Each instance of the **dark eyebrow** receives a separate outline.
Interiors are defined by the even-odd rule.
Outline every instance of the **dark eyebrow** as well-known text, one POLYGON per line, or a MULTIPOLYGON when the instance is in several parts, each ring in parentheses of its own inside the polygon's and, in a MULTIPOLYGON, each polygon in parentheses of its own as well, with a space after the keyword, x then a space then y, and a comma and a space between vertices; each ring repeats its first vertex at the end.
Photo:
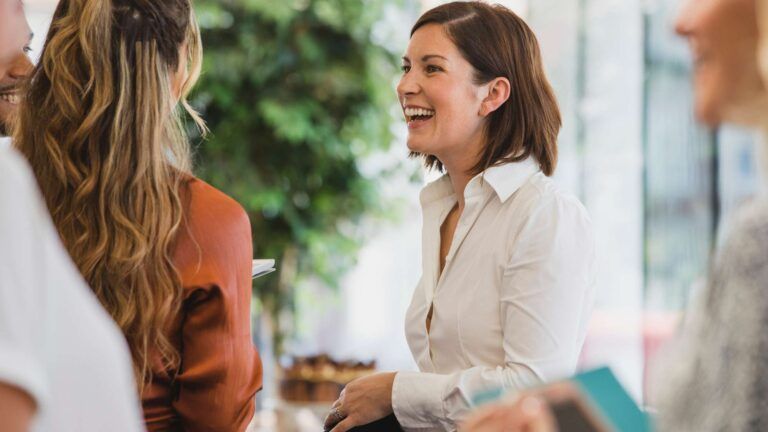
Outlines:
POLYGON ((437 58, 447 61, 449 60, 445 57, 440 55, 434 54, 430 54, 422 57, 422 62, 426 62, 430 60, 430 59, 437 58))
MULTIPOLYGON (((423 56, 421 59, 422 62, 426 62, 430 60, 430 59, 437 58, 441 59, 445 61, 449 60, 445 57, 440 55, 434 54, 430 54, 423 56)), ((410 62, 410 60, 407 56, 403 56, 402 59, 405 62, 410 62)))
POLYGON ((30 32, 29 38, 29 42, 31 42, 32 41, 34 37, 34 33, 32 32, 30 32))

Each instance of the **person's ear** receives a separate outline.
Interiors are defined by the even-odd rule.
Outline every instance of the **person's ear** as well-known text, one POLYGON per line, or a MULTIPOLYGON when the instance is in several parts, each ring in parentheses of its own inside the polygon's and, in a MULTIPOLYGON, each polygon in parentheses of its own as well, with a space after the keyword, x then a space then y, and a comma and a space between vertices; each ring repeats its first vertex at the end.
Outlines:
POLYGON ((486 117, 495 111, 507 101, 510 95, 511 87, 509 80, 503 77, 499 77, 492 80, 484 86, 488 89, 487 95, 482 102, 479 113, 480 116, 486 117))

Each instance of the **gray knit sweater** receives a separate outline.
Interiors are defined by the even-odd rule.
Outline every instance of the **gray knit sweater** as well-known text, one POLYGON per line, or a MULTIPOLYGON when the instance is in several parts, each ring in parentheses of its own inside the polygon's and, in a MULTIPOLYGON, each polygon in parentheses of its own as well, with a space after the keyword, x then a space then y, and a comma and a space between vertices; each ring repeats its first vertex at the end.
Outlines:
POLYGON ((743 431, 768 431, 768 201, 755 201, 740 211, 715 259, 706 289, 700 303, 691 311, 692 315, 673 353, 662 362, 661 382, 656 382, 660 391, 657 407, 659 411, 659 430, 672 432, 743 431))

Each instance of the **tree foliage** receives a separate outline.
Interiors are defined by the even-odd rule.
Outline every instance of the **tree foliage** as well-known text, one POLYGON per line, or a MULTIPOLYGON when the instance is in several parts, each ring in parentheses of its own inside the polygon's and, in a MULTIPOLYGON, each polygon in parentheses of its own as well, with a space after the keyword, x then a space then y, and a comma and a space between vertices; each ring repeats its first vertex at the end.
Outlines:
POLYGON ((203 77, 191 101, 202 112, 212 133, 197 149, 197 175, 234 197, 249 211, 253 230, 254 253, 258 257, 277 257, 280 274, 256 280, 256 291, 267 311, 275 314, 291 302, 291 286, 306 276, 318 277, 331 287, 353 263, 361 238, 357 225, 364 214, 379 209, 378 177, 361 171, 360 161, 373 152, 385 150, 392 140, 390 108, 395 100, 392 85, 397 63, 394 55, 375 41, 373 30, 387 0, 199 0, 195 5, 201 27, 205 53, 203 77))

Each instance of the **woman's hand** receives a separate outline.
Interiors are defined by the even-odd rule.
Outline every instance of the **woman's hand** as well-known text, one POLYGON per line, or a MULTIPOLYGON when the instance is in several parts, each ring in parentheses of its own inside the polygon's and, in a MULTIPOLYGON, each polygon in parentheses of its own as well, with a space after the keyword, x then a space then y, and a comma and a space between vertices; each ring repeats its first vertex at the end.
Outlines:
POLYGON ((535 397, 528 396, 518 399, 513 403, 507 402, 495 404, 480 409, 459 426, 459 432, 556 432, 557 429, 549 411, 541 400, 535 397))
POLYGON ((345 432, 354 427, 368 424, 394 413, 391 402, 393 384, 396 373, 380 373, 360 378, 349 383, 342 392, 325 421, 325 429, 334 432, 345 432))

